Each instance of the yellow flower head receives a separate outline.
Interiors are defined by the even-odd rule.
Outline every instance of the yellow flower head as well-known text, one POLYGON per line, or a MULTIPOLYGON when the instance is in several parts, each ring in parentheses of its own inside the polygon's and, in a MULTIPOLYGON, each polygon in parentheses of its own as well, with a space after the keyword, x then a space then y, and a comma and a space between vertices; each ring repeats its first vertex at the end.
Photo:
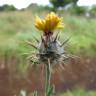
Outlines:
POLYGON ((48 14, 45 18, 46 19, 41 19, 37 16, 36 18, 35 25, 36 28, 44 32, 52 32, 56 29, 63 28, 63 22, 62 24, 63 19, 62 21, 63 18, 61 18, 57 15, 54 13, 52 12, 48 14))

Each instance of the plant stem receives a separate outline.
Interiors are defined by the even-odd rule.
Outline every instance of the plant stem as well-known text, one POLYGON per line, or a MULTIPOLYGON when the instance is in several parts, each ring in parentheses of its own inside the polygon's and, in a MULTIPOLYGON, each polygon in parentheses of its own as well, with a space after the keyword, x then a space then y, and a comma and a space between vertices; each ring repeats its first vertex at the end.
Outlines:
POLYGON ((45 69, 46 73, 46 78, 45 89, 46 87, 45 92, 45 96, 49 95, 48 94, 48 93, 50 86, 51 76, 51 72, 50 67, 51 69, 50 63, 50 59, 48 59, 48 63, 46 65, 46 71, 45 69))

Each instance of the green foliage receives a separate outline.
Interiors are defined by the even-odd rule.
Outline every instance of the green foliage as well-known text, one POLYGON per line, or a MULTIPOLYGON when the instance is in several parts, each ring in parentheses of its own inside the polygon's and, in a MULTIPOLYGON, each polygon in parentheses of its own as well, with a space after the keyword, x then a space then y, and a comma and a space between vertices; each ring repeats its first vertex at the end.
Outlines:
POLYGON ((92 6, 92 7, 89 12, 90 13, 92 17, 96 17, 96 5, 92 6))
POLYGON ((52 9, 50 7, 46 5, 47 6, 43 6, 35 4, 31 4, 26 8, 25 9, 25 10, 31 11, 35 13, 37 13, 38 11, 38 13, 42 12, 46 10, 46 11, 50 11, 52 9))
POLYGON ((0 11, 16 11, 17 9, 12 5, 8 5, 6 4, 0 7, 0 11))
MULTIPOLYGON (((10 52, 16 51, 19 55, 20 54, 26 53, 30 51, 34 51, 31 47, 27 46, 28 45, 24 42, 27 40, 30 40, 35 43, 34 38, 32 37, 36 36, 39 40, 40 36, 40 32, 37 31, 33 24, 34 18, 33 14, 30 12, 15 12, 13 13, 1 13, 0 16, 0 49, 3 53, 5 49, 6 50, 11 50, 10 52)), ((68 38, 71 34, 72 36, 69 43, 71 47, 70 47, 67 49, 73 53, 78 53, 78 52, 86 50, 85 52, 91 54, 96 52, 96 42, 95 44, 96 38, 96 20, 94 19, 87 19, 83 17, 73 16, 68 15, 64 15, 64 21, 65 27, 60 34, 61 36, 61 41, 65 39, 64 38, 66 35, 66 33, 68 38)), ((10 54, 11 56, 11 53, 10 54)))
POLYGON ((68 91, 61 95, 59 96, 96 96, 96 92, 94 91, 87 91, 80 89, 79 90, 77 89, 78 90, 68 91))
POLYGON ((95 30, 96 22, 93 21, 96 19, 88 19, 83 17, 75 16, 68 16, 64 19, 66 23, 65 27, 66 26, 64 30, 66 32, 65 34, 63 33, 62 34, 62 38, 63 36, 62 40, 63 39, 66 33, 68 35, 66 36, 70 35, 72 36, 69 42, 70 42, 70 46, 68 50, 72 52, 73 53, 84 52, 87 56, 88 54, 90 55, 94 54, 95 51, 96 53, 96 46, 95 42, 96 38, 96 32, 95 30))
POLYGON ((50 2, 54 7, 55 8, 63 7, 66 6, 66 5, 71 3, 76 4, 78 0, 50 0, 50 2))
POLYGON ((52 86, 51 85, 48 89, 47 96, 54 96, 54 87, 52 86))
POLYGON ((84 15, 87 11, 88 8, 84 6, 71 6, 68 10, 70 13, 78 15, 84 15))
POLYGON ((35 92, 33 92, 32 96, 39 96, 36 90, 35 92))

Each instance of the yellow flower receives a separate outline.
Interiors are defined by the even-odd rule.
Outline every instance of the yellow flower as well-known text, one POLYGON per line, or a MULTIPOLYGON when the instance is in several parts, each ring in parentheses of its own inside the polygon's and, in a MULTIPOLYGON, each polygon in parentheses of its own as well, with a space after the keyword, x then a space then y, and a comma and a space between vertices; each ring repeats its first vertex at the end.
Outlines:
POLYGON ((37 15, 35 23, 35 27, 40 30, 45 32, 48 31, 46 32, 51 31, 52 32, 56 29, 63 28, 64 27, 62 22, 63 20, 63 18, 57 17, 59 16, 54 13, 52 12, 48 14, 45 18, 46 19, 40 19, 37 15))

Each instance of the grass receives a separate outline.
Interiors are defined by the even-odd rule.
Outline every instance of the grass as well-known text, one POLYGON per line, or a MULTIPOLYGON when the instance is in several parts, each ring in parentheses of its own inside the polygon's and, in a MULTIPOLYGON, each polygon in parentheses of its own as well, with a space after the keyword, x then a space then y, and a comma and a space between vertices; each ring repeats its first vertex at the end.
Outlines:
POLYGON ((70 41, 71 48, 68 49, 72 52, 76 52, 85 51, 85 55, 86 53, 93 54, 96 50, 96 43, 95 45, 96 37, 96 31, 95 29, 96 23, 95 21, 94 23, 95 19, 90 19, 82 17, 71 16, 67 16, 67 19, 65 16, 65 23, 66 21, 65 29, 66 33, 68 32, 72 37, 70 41))
MULTIPOLYGON (((36 27, 35 29, 33 22, 34 24, 34 19, 35 15, 31 12, 30 11, 27 11, 23 12, 16 12, 0 13, 0 50, 11 50, 19 52, 17 53, 22 53, 27 52, 31 49, 29 48, 28 47, 24 42, 29 39, 33 41, 33 36, 39 37, 40 39, 40 32, 37 32, 36 27)), ((96 51, 96 42, 95 44, 96 38, 96 19, 90 19, 82 17, 78 17, 74 16, 66 15, 63 14, 65 26, 64 30, 62 30, 60 34, 61 36, 61 41, 65 40, 66 38, 71 36, 71 38, 68 44, 71 46, 67 50, 73 53, 77 53, 81 51, 85 51, 86 54, 94 54, 96 51)), ((44 17, 45 14, 39 14, 44 17)))
POLYGON ((62 96, 96 96, 96 91, 87 91, 79 89, 80 90, 68 91, 61 95, 62 96))

